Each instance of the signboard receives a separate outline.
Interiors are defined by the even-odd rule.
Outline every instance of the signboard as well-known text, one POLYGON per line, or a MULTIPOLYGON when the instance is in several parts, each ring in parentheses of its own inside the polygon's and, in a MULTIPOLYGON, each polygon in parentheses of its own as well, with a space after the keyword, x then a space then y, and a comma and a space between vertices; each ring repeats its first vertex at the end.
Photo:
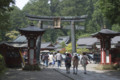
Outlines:
POLYGON ((54 26, 53 24, 54 28, 59 28, 57 29, 61 28, 61 24, 60 26, 61 22, 61 18, 54 18, 54 26))

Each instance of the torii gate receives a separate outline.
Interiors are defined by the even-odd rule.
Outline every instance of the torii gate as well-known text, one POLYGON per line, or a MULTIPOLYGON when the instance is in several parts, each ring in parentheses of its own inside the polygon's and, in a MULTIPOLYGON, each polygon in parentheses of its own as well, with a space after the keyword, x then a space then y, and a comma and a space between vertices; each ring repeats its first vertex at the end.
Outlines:
MULTIPOLYGON (((78 21, 80 22, 85 21, 85 20, 87 16, 88 15, 78 16, 73 17, 69 16, 56 16, 58 17, 54 16, 40 16, 28 15, 27 13, 26 17, 28 17, 28 19, 32 20, 41 21, 41 25, 40 23, 42 29, 43 25, 43 21, 54 21, 54 28, 61 28, 60 23, 61 25, 61 21, 67 21, 71 22, 71 33, 72 47, 72 54, 76 52, 76 42, 75 37, 76 39, 75 34, 75 22, 78 21)), ((38 39, 37 46, 37 51, 38 59, 37 57, 38 61, 37 59, 38 63, 39 61, 40 47, 41 47, 40 44, 41 40, 40 36, 38 39)))

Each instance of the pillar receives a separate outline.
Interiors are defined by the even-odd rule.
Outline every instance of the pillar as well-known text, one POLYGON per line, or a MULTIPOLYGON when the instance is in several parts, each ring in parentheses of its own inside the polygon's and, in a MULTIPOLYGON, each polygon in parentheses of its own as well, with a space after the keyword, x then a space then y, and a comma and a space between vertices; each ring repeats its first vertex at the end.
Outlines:
POLYGON ((101 64, 105 64, 106 62, 106 58, 104 49, 102 47, 101 52, 101 64))
POLYGON ((106 57, 105 48, 104 39, 102 39, 100 40, 101 46, 101 64, 105 64, 106 62, 106 57))
POLYGON ((74 21, 71 21, 71 36, 72 48, 72 54, 76 52, 76 42, 75 37, 76 39, 75 34, 75 26, 74 21))

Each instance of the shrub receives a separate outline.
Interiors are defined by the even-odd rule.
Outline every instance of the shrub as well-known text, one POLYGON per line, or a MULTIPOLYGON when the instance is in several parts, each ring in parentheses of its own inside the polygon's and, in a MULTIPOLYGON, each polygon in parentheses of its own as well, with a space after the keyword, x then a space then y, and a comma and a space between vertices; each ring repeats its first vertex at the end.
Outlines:
POLYGON ((120 70, 120 66, 117 64, 106 64, 102 65, 104 64, 99 64, 96 68, 96 69, 103 70, 120 70))
POLYGON ((4 59, 2 55, 0 55, 0 73, 1 73, 6 69, 5 64, 5 63, 4 59))
POLYGON ((102 65, 104 64, 99 64, 96 68, 100 70, 114 70, 114 68, 112 64, 106 64, 102 65))
POLYGON ((116 70, 120 70, 120 65, 118 64, 113 64, 113 68, 116 70))

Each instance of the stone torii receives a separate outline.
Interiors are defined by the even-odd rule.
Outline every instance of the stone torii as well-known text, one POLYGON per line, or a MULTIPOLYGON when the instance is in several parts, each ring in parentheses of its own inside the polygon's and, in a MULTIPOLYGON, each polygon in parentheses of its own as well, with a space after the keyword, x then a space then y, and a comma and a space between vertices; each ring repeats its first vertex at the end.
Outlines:
MULTIPOLYGON (((62 20, 63 21, 71 22, 71 34, 72 48, 72 54, 76 52, 76 42, 75 37, 76 39, 75 34, 75 22, 81 22, 85 21, 85 20, 87 16, 88 15, 78 16, 40 16, 30 15, 26 14, 26 17, 29 19, 35 21, 33 20, 38 21, 40 21, 40 28, 43 28, 43 21, 54 21, 54 28, 57 28, 58 29, 62 27, 60 25, 62 20)), ((37 41, 37 52, 36 50, 37 54, 36 52, 37 56, 37 60, 39 64, 39 62, 40 49, 41 45, 40 47, 41 37, 39 37, 37 41)))

